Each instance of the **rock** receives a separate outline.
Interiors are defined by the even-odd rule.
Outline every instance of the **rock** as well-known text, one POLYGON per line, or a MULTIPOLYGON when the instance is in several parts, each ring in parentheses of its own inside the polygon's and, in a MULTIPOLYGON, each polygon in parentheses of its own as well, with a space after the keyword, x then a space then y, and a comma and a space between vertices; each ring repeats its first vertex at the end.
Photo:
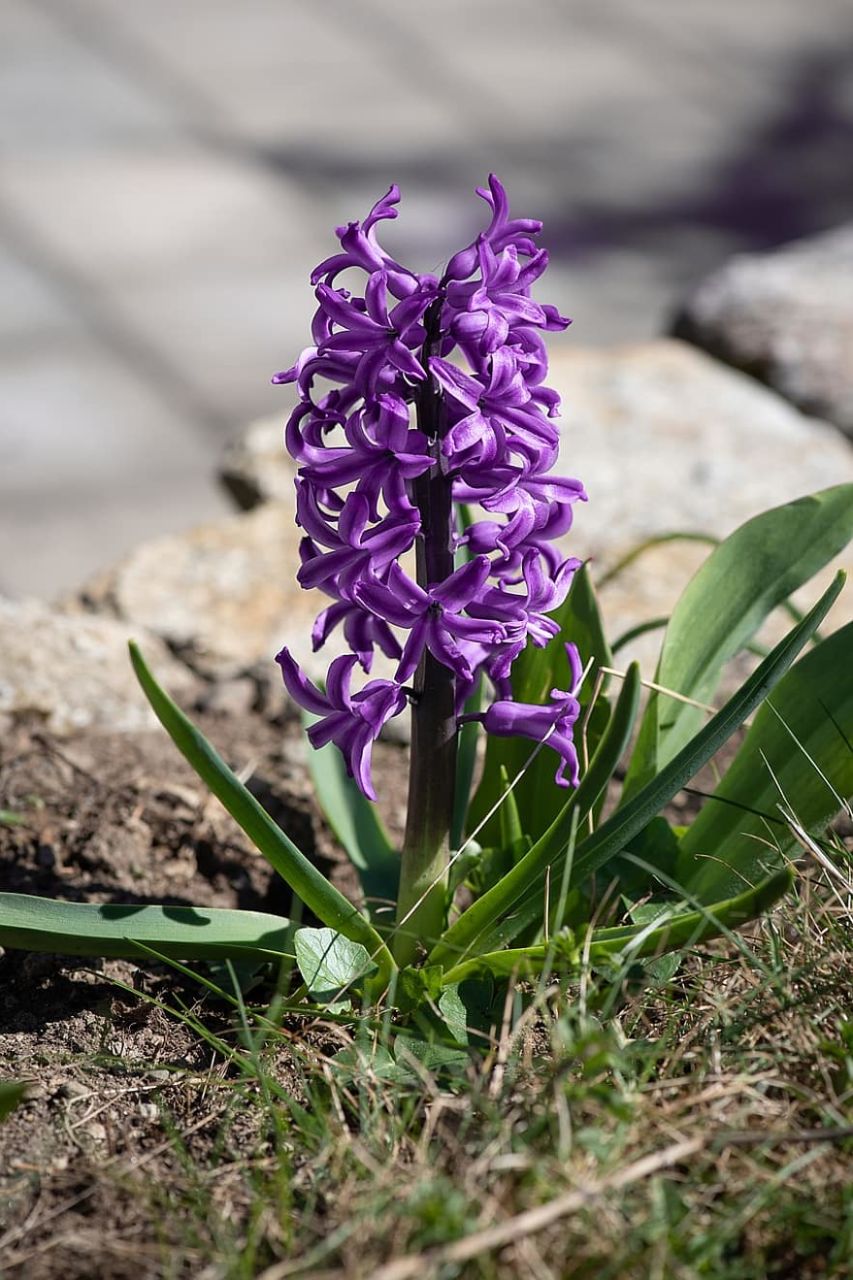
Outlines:
MULTIPOLYGON (((584 480, 590 501, 576 508, 575 525, 566 543, 578 556, 591 557, 597 579, 642 540, 675 530, 723 537, 753 515, 787 500, 853 479, 853 452, 831 425, 805 417, 774 392, 678 340, 666 339, 611 349, 554 349, 550 380, 563 395, 563 439, 559 469, 584 480)), ((697 542, 672 541, 645 553, 602 592, 611 637, 641 620, 666 614, 710 548, 697 542)), ((853 592, 849 588, 832 613, 837 622, 853 615, 853 592)), ((640 648, 645 655, 657 653, 657 639, 640 648)), ((837 563, 853 569, 851 549, 837 563)), ((810 587, 802 600, 814 599, 818 588, 810 587)), ((826 570, 818 581, 826 586, 832 571, 826 570)))
POLYGON ((737 256, 703 282, 687 300, 675 320, 673 332, 768 383, 803 410, 820 415, 853 437, 853 223, 833 231, 799 241, 768 253, 737 256))
MULTIPOLYGON (((310 635, 314 617, 328 602, 319 593, 302 591, 295 581, 301 532, 294 523, 293 504, 268 502, 251 512, 197 527, 187 533, 165 536, 142 544, 130 556, 84 588, 81 597, 86 607, 109 611, 126 623, 148 628, 181 651, 190 663, 206 674, 225 679, 240 675, 261 659, 271 664, 282 644, 288 644, 312 665, 310 635)), ((324 673, 328 658, 321 655, 312 668, 324 673)))
POLYGON ((0 598, 0 716, 11 719, 31 715, 43 716, 45 728, 60 735, 83 728, 134 730, 154 727, 157 723, 133 674, 127 651, 128 638, 137 638, 151 664, 172 691, 182 694, 195 687, 193 676, 173 658, 160 639, 140 627, 108 618, 61 614, 36 601, 13 601, 0 598))
POLYGON ((249 510, 267 501, 276 500, 293 504, 295 467, 284 449, 284 426, 287 414, 266 418, 253 422, 241 437, 230 444, 225 450, 219 470, 219 478, 240 509, 249 510))

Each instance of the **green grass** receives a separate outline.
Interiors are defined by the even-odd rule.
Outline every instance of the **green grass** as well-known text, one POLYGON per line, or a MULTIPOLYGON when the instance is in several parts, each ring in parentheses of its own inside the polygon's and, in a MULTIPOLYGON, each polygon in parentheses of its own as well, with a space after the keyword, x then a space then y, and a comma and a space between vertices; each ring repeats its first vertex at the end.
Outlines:
MULTIPOLYGON (((639 972, 584 976, 580 983, 538 991, 535 1007, 519 1017, 520 1001, 509 1004, 486 1052, 440 1070, 400 1051, 392 1062, 387 1028, 375 1027, 356 1044, 347 1023, 299 1018, 280 1009, 251 1005, 255 991, 226 1003, 201 986, 173 984, 169 1007, 202 1044, 211 1064, 208 1072, 175 1072, 163 1112, 165 1163, 112 1168, 108 1175, 127 1197, 129 1236, 145 1245, 142 1275, 174 1280, 282 1280, 288 1276, 365 1278, 556 1277, 757 1280, 848 1275, 853 1248, 853 1193, 849 1176, 853 1139, 853 932, 849 910, 851 857, 836 840, 833 876, 812 862, 797 891, 749 934, 689 953, 670 982, 656 986, 639 972)), ((33 1256, 24 1237, 9 1251, 7 1266, 33 1256)))

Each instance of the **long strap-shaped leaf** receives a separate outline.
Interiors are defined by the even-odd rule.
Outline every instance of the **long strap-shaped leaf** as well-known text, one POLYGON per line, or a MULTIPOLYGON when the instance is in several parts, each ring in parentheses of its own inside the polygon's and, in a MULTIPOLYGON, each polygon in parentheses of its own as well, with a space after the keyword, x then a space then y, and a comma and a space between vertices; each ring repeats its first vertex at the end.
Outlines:
POLYGON ((177 959, 233 958, 241 954, 294 955, 292 926, 286 918, 266 913, 203 907, 69 903, 24 894, 0 893, 0 946, 61 954, 134 958, 150 955, 152 949, 167 957, 177 959))
POLYGON ((762 701, 782 677, 827 614, 842 588, 847 575, 840 571, 828 589, 803 619, 771 652, 741 688, 692 740, 681 750, 662 771, 577 848, 572 869, 572 883, 578 884, 605 865, 609 859, 622 851, 627 843, 658 813, 699 769, 710 760, 762 701))
POLYGON ((146 665, 137 646, 131 641, 130 650, 134 670, 155 713, 180 751, 258 849, 312 912, 326 925, 353 941, 365 946, 379 968, 378 982, 384 985, 389 981, 395 967, 391 954, 376 930, 321 873, 273 821, 257 800, 239 780, 203 735, 160 687, 146 665))
MULTIPOLYGON (((853 484, 844 484, 801 498, 761 513, 740 526, 714 550, 687 586, 674 609, 666 630, 655 680, 660 685, 703 703, 713 699, 725 662, 746 645, 771 611, 841 551, 853 536, 853 484)), ((653 693, 648 703, 625 783, 623 804, 655 776, 690 741, 701 724, 702 712, 690 704, 653 693)))
POLYGON ((591 809, 608 783, 627 745, 636 715, 640 690, 639 667, 631 664, 608 726, 578 787, 546 833, 520 861, 500 881, 473 903, 443 935, 430 955, 430 963, 445 964, 458 960, 493 923, 501 918, 541 876, 566 847, 574 810, 583 815, 591 809))
POLYGON ((588 951, 577 944, 567 956, 557 942, 523 948, 507 949, 478 956, 453 967, 442 976, 442 984, 451 985, 483 971, 499 977, 538 975, 547 964, 557 971, 580 968, 582 951, 593 964, 627 953, 632 960, 694 945, 740 926, 762 914, 787 892, 795 879, 788 868, 777 872, 735 897, 698 910, 673 915, 658 926, 638 925, 622 928, 595 930, 588 951))
POLYGON ((694 896, 706 902, 734 891, 744 875, 753 880, 757 866, 767 859, 765 842, 769 837, 784 856, 796 848, 796 835, 779 816, 780 800, 806 832, 819 835, 853 792, 853 623, 849 623, 808 651, 795 663, 757 713, 744 740, 719 785, 682 838, 674 875, 694 896))

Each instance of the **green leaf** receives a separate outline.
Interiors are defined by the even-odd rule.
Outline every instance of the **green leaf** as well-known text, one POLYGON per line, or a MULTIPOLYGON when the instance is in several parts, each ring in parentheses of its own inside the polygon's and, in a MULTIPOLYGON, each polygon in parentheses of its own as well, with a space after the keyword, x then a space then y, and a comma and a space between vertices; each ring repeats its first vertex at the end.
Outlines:
MULTIPOLYGON (((608 784, 629 740, 639 701, 640 679, 638 665, 632 664, 628 671, 611 720, 592 760, 580 782, 549 829, 520 861, 490 889, 473 903, 444 934, 431 953, 431 962, 439 964, 454 963, 468 951, 486 931, 497 925, 503 927, 507 914, 524 895, 544 880, 545 872, 566 850, 575 812, 580 820, 591 810, 608 784)), ((529 921, 525 918, 518 928, 524 928, 529 921)), ((533 908, 541 914, 541 907, 535 903, 533 908)))
POLYGON ((137 646, 131 641, 130 652, 135 673, 155 713, 182 754, 259 850, 303 902, 325 925, 366 947, 378 964, 380 984, 386 985, 395 967, 391 954, 376 930, 356 909, 309 861, 289 838, 273 821, 256 799, 240 781, 207 740, 161 688, 147 667, 137 646))
MULTIPOLYGON (((604 866, 625 849, 627 845, 703 765, 707 763, 773 689, 825 617, 841 590, 845 580, 845 573, 839 572, 830 586, 800 623, 777 645, 738 691, 710 721, 657 776, 620 808, 576 849, 571 882, 578 884, 604 866)), ((556 823, 549 835, 559 850, 560 828, 556 823)))
POLYGON ((826 638, 793 666, 758 713, 726 775, 682 839, 675 875, 702 901, 736 890, 744 878, 751 880, 758 865, 768 860, 768 841, 786 856, 797 849, 795 838, 780 814, 779 805, 782 800, 809 834, 819 834, 853 794, 853 622, 826 638))
POLYGON ((504 766, 500 770, 502 793, 502 803, 498 814, 500 821, 500 847, 513 853, 519 849, 525 838, 525 833, 522 826, 515 794, 510 788, 510 780, 504 766))
POLYGON ((621 891, 637 899, 650 890, 650 866, 662 872, 665 878, 675 877, 680 845, 678 837, 664 817, 656 816, 625 845, 625 855, 618 856, 608 864, 607 871, 608 877, 618 879, 621 891))
POLYGON ((362 986, 364 980, 375 968, 368 951, 361 945, 328 928, 306 928, 297 929, 295 936, 295 951, 297 965, 310 994, 318 1001, 331 1001, 343 990, 362 986))
POLYGON ((115 957, 149 957, 151 949, 174 960, 237 957, 256 954, 262 958, 293 954, 293 932, 289 921, 283 917, 258 912, 201 907, 153 905, 77 904, 14 893, 0 893, 0 946, 61 954, 115 957))
POLYGON ((496 977, 537 976, 546 968, 562 973, 578 971, 586 955, 592 965, 615 960, 625 962, 689 947, 737 928, 767 911, 793 885, 794 875, 786 869, 774 874, 730 899, 691 911, 658 910, 659 924, 655 926, 654 921, 611 929, 594 930, 588 948, 569 932, 545 944, 530 947, 510 949, 480 955, 455 966, 446 972, 443 979, 448 985, 458 983, 485 970, 496 977))
MULTIPOLYGON (((612 660, 588 570, 584 565, 575 575, 570 592, 562 605, 550 615, 560 628, 559 634, 543 649, 529 643, 512 668, 513 698, 517 701, 540 705, 548 702, 551 688, 568 689, 572 680, 564 646, 568 640, 577 645, 583 663, 593 659, 593 667, 580 693, 582 720, 594 694, 597 668, 610 665, 612 660)), ((470 831, 476 829, 500 798, 502 791, 500 771, 503 766, 511 782, 524 769, 524 775, 515 788, 519 810, 525 815, 526 833, 534 840, 546 830, 563 804, 561 790, 554 781, 554 754, 547 744, 530 760, 534 749, 528 739, 492 737, 488 739, 481 783, 471 803, 468 826, 470 831)), ((609 717, 608 700, 602 696, 607 683, 605 678, 587 729, 587 750, 592 755, 609 717)), ((495 813, 478 834, 484 845, 499 843, 499 819, 495 813)))
POLYGON ((438 1000, 438 1007, 444 1021, 454 1040, 461 1044, 468 1044, 468 1017, 466 1009, 459 992, 458 984, 445 986, 438 1000))
MULTIPOLYGON (((674 609, 666 633, 654 682, 703 704, 713 699, 725 663, 748 644, 770 612, 837 555, 853 537, 853 484, 837 486, 767 511, 745 523, 716 547, 688 585, 674 609)), ((704 713, 698 708, 652 692, 625 783, 623 803, 677 755, 701 725, 704 713)))
POLYGON ((25 825, 26 819, 22 814, 12 811, 4 809, 0 809, 0 825, 13 826, 25 825))
POLYGON ((4 1080, 0 1082, 0 1122, 6 1119, 20 1104, 24 1100, 28 1086, 21 1082, 4 1080))
MULTIPOLYGON (((390 841, 374 805, 366 798, 346 771, 343 756, 333 743, 308 751, 308 765, 320 805, 326 818, 357 871, 367 907, 372 919, 376 920, 377 908, 386 907, 380 918, 389 919, 388 905, 396 902, 399 879, 400 858, 390 841)), ((313 723, 317 718, 306 714, 303 718, 305 724, 313 723)))
MULTIPOLYGON (((454 808, 450 836, 450 847, 454 850, 462 847, 468 816, 472 785, 476 764, 478 742, 481 728, 478 722, 472 721, 462 725, 457 734, 457 758, 454 797, 454 808)), ((464 714, 477 714, 481 709, 483 701, 483 679, 481 675, 463 708, 464 714)))
POLYGON ((424 1041, 407 1035, 399 1034, 394 1043, 394 1051, 398 1072, 396 1078, 401 1082, 414 1078, 419 1080, 424 1072, 434 1075, 447 1073, 454 1074, 466 1071, 469 1063, 469 1052, 432 1041, 424 1041), (422 1070, 417 1070, 418 1064, 422 1070))

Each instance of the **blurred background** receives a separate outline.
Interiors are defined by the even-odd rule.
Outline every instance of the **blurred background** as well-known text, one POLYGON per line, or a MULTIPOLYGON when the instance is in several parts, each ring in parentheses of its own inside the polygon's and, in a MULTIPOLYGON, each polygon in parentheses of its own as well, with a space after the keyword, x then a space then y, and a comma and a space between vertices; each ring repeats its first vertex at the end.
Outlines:
POLYGON ((268 382, 305 345, 313 301, 307 274, 334 246, 333 227, 362 215, 393 180, 403 188, 402 217, 382 236, 391 249, 422 269, 434 269, 482 225, 484 208, 472 193, 494 169, 507 184, 516 213, 544 217, 553 267, 542 295, 576 320, 565 341, 590 347, 660 334, 689 287, 735 251, 762 248, 835 225, 853 210, 853 3, 849 0, 523 0, 431 0, 423 5, 391 0, 4 0, 0 6, 0 593, 49 597, 72 587, 147 536, 182 528, 231 509, 214 476, 223 445, 255 416, 287 411, 288 392, 268 382))

